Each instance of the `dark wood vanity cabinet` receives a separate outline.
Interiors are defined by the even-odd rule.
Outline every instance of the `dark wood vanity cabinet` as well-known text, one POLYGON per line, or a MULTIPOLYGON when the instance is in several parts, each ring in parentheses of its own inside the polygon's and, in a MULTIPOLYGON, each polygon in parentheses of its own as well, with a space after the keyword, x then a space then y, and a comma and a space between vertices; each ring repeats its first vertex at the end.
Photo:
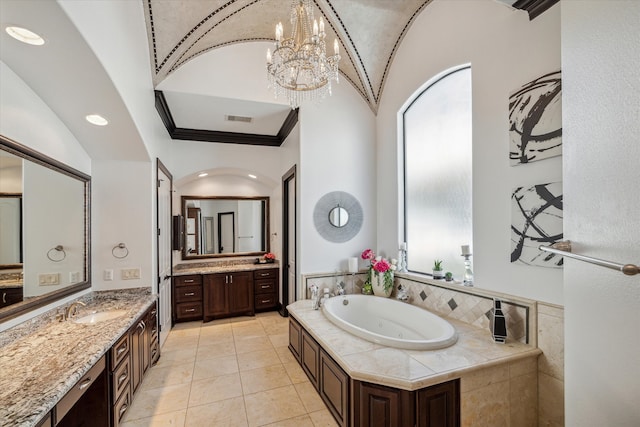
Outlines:
POLYGON ((131 394, 135 394, 154 358, 157 360, 159 348, 157 329, 157 308, 155 302, 132 327, 129 332, 131 341, 130 345, 131 361, 131 394))
POLYGON ((278 303, 278 269, 262 269, 260 270, 255 270, 253 273, 255 296, 255 311, 267 311, 277 309, 278 303))
POLYGON ((231 273, 209 274, 203 275, 203 299, 204 311, 203 316, 205 322, 217 318, 227 317, 246 314, 247 315, 254 315, 254 296, 253 277, 251 272, 235 272, 231 273))
POLYGON ((8 287, 0 289, 0 308, 8 306, 23 301, 23 286, 18 286, 16 287, 8 287))
POLYGON ((460 395, 458 379, 413 391, 399 389, 352 379, 296 320, 290 316, 289 327, 289 349, 300 364, 339 426, 406 427, 460 427, 460 395))
POLYGON ((201 320, 203 316, 203 294, 202 275, 198 274, 182 276, 173 277, 173 321, 176 322, 184 321, 201 320))
POLYGON ((112 426, 117 427, 120 425, 125 414, 131 404, 131 375, 132 371, 131 366, 130 348, 131 342, 129 332, 120 338, 110 350, 110 370, 111 400, 112 404, 111 411, 112 426))

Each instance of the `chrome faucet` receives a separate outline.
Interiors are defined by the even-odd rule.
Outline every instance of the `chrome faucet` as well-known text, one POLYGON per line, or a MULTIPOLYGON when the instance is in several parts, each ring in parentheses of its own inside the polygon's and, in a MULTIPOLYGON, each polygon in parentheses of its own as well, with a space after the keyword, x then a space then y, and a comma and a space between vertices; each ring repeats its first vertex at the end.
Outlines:
POLYGON ((74 317, 77 313, 77 310, 78 306, 86 306, 86 304, 81 301, 73 301, 65 310, 64 315, 64 319, 67 320, 74 317))
POLYGON ((318 310, 320 305, 320 299, 318 287, 316 285, 312 285, 310 286, 311 294, 312 307, 314 310, 318 310))
POLYGON ((345 283, 341 281, 336 284, 337 289, 336 293, 338 294, 336 295, 344 295, 346 294, 345 287, 345 283))

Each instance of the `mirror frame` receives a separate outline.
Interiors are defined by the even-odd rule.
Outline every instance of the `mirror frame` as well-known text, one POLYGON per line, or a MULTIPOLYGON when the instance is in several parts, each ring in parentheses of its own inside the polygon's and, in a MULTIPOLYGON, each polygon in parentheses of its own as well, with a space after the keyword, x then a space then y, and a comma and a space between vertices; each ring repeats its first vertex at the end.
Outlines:
POLYGON ((270 216, 269 197, 265 196, 252 197, 238 196, 201 196, 183 195, 181 198, 181 210, 184 223, 183 224, 184 232, 182 238, 183 247, 181 253, 182 260, 187 260, 213 258, 242 257, 247 256, 259 256, 264 254, 270 252, 270 216), (197 255, 187 254, 187 211, 186 200, 251 200, 264 202, 264 215, 263 219, 265 246, 265 251, 247 252, 241 252, 218 254, 207 254, 197 255))
POLYGON ((8 306, 0 309, 0 323, 31 311, 91 287, 91 232, 90 228, 91 210, 91 177, 88 175, 47 156, 6 137, 0 134, 0 148, 7 152, 78 180, 83 183, 84 189, 84 272, 85 280, 67 287, 8 306))

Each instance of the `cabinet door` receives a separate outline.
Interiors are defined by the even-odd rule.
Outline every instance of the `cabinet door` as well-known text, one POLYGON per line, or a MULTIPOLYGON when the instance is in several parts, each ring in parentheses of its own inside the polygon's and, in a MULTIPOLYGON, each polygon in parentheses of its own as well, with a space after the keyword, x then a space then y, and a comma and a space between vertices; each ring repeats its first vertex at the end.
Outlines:
POLYGON ((417 391, 417 425, 420 427, 460 427, 460 422, 459 379, 447 382, 417 391))
POLYGON ((292 353, 296 359, 300 363, 301 361, 301 348, 302 330, 300 325, 291 317, 289 317, 289 348, 292 353))
POLYGON ((403 426, 414 427, 415 411, 414 397, 412 392, 392 388, 358 381, 354 381, 354 425, 362 426, 379 427, 403 426))
POLYGON ((253 278, 250 273, 231 273, 229 276, 229 281, 228 285, 229 289, 230 309, 230 313, 242 313, 253 314, 254 310, 254 293, 253 278))
POLYGON ((320 372, 319 391, 320 395, 330 411, 340 426, 347 426, 349 421, 349 376, 335 363, 331 357, 321 350, 320 355, 320 372))
POLYGON ((137 390, 142 380, 143 372, 142 349, 144 342, 144 324, 140 319, 130 331, 130 338, 131 346, 130 351, 131 373, 131 394, 133 395, 137 390))
POLYGON ((216 316, 222 316, 227 315, 230 311, 229 299, 228 274, 211 274, 203 276, 204 284, 204 316, 205 320, 210 319, 216 316))
POLYGON ((303 329, 302 331, 301 352, 301 360, 303 369, 316 389, 318 391, 319 371, 320 347, 316 341, 303 329))

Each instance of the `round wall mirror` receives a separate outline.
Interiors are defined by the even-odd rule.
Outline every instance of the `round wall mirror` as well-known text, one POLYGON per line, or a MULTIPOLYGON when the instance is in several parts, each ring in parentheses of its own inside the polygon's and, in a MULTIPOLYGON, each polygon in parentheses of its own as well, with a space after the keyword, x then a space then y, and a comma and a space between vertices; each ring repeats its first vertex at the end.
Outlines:
POLYGON ((363 224, 363 213, 361 205, 355 197, 348 193, 341 191, 335 191, 326 194, 318 200, 314 209, 313 218, 315 227, 319 234, 325 239, 331 242, 340 243, 348 241, 358 234, 363 224))
POLYGON ((339 206, 337 206, 330 211, 329 216, 329 222, 335 227, 341 228, 347 225, 349 218, 349 214, 347 210, 339 206))

